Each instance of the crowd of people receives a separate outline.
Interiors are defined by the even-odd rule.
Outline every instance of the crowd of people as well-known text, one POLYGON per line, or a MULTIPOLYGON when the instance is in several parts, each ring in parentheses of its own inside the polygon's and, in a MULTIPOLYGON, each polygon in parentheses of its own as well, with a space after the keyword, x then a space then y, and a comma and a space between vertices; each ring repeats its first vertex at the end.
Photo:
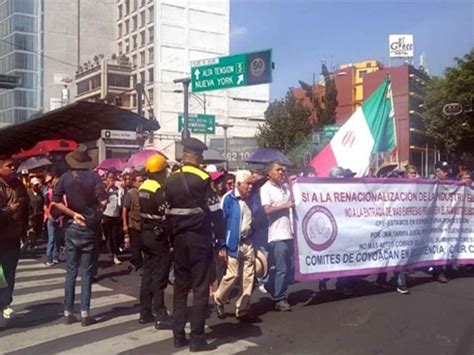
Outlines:
MULTIPOLYGON (((81 325, 88 326, 97 321, 90 313, 91 287, 97 274, 97 260, 101 251, 108 252, 112 264, 121 265, 124 251, 129 251, 131 268, 141 274, 139 323, 154 323, 157 329, 173 329, 175 347, 190 346, 191 352, 210 348, 204 337, 204 326, 211 298, 219 318, 226 318, 225 307, 234 288, 239 287, 234 317, 246 323, 257 320, 250 307, 251 294, 257 289, 271 296, 276 311, 291 311, 287 296, 294 274, 293 231, 291 223, 293 203, 288 185, 289 181, 284 165, 273 161, 263 170, 239 170, 231 174, 213 165, 203 165, 203 151, 208 148, 197 139, 192 138, 182 141, 184 150, 182 162, 171 167, 163 155, 157 153, 147 160, 145 167, 123 172, 109 171, 102 177, 94 170, 97 163, 82 144, 65 157, 70 169, 60 177, 50 173, 44 176, 23 174, 18 179, 12 158, 0 155, 0 256, 6 287, 0 287, 0 328, 5 326, 5 320, 12 316, 12 302, 16 267, 21 253, 36 248, 38 242, 44 235, 47 242, 45 267, 52 267, 64 259, 66 264, 64 324, 72 324, 78 320, 74 314, 74 300, 76 279, 81 269, 81 325), (190 340, 185 336, 187 297, 192 290, 193 298, 190 340), (174 288, 172 313, 165 305, 164 291, 170 282, 174 288)), ((384 176, 411 179, 419 178, 416 167, 409 165, 402 170, 393 169, 384 176)), ((346 295, 353 294, 353 276, 337 279, 336 288, 346 295)), ((446 180, 452 171, 446 162, 436 164, 435 179, 446 180)), ((450 268, 436 267, 430 271, 438 282, 448 282, 450 268)), ((406 295, 409 291, 404 272, 398 272, 395 277, 398 292, 406 295)), ((329 174, 334 178, 352 178, 355 174, 342 167, 334 167, 329 174)), ((461 171, 458 177, 465 184, 472 186, 472 175, 467 171, 461 171)), ((376 281, 380 285, 386 285, 387 274, 379 274, 376 281)), ((303 169, 301 176, 317 176, 313 169, 303 169)), ((320 280, 319 285, 321 292, 326 289, 327 280, 320 280)))

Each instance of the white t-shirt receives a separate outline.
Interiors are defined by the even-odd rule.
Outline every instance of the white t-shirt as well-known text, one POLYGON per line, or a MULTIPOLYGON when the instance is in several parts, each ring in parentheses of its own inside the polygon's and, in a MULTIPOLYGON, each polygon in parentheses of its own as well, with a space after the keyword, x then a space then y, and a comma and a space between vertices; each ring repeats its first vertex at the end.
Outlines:
MULTIPOLYGON (((290 209, 286 209, 268 215, 269 220, 268 241, 269 242, 293 239, 290 218, 290 209)), ((288 202, 290 198, 290 191, 284 186, 280 186, 275 184, 268 180, 260 189, 261 206, 269 206, 273 207, 282 205, 288 202)))

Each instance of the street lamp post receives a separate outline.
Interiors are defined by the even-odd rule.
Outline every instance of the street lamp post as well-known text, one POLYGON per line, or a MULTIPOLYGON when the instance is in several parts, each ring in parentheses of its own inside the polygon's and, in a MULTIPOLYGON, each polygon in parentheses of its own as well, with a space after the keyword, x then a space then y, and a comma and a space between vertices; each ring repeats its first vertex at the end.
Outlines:
POLYGON ((182 133, 182 138, 183 140, 189 138, 190 138, 189 123, 189 115, 188 111, 189 105, 188 99, 189 101, 189 86, 191 79, 188 77, 184 78, 174 80, 174 83, 181 83, 183 84, 184 104, 183 117, 184 125, 182 133))
POLYGON ((227 129, 233 127, 233 125, 225 123, 219 124, 221 123, 216 123, 217 128, 218 127, 222 127, 224 131, 224 149, 225 167, 226 171, 228 171, 228 166, 227 151, 228 147, 227 142, 227 129))

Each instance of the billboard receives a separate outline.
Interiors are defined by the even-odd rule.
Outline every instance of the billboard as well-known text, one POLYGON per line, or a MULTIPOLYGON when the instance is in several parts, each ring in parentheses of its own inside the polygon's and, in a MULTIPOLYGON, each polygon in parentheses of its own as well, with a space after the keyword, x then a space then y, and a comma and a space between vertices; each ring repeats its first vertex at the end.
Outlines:
POLYGON ((413 35, 409 34, 389 34, 389 55, 391 58, 414 57, 414 48, 413 35))

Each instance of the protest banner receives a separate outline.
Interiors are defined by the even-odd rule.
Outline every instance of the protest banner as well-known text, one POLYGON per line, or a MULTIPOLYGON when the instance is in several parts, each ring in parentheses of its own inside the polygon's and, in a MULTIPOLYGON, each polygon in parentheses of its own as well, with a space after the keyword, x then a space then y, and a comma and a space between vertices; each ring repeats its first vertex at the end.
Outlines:
POLYGON ((448 264, 474 264, 474 189, 455 182, 442 183, 430 180, 386 179, 357 178, 349 179, 324 178, 297 178, 292 184, 292 190, 295 201, 294 218, 295 244, 295 277, 299 281, 346 276, 374 274, 384 272, 448 264))

